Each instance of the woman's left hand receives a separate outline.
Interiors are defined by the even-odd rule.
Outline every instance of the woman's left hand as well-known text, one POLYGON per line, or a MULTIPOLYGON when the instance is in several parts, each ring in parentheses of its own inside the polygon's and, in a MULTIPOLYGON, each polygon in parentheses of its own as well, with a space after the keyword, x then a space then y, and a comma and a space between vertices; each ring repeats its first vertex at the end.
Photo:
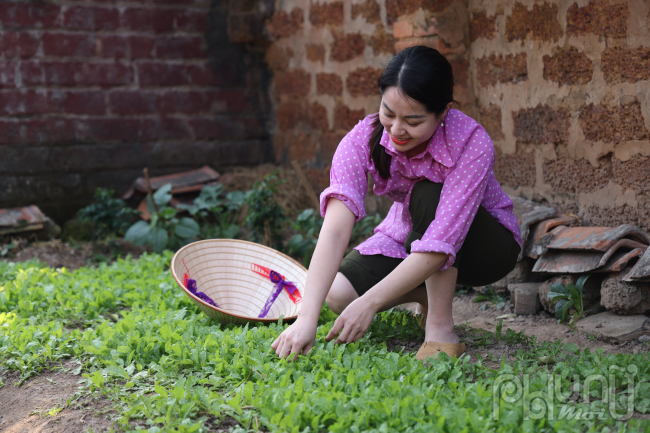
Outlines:
POLYGON ((335 342, 337 344, 354 342, 361 338, 366 332, 370 325, 377 311, 371 306, 367 299, 362 296, 358 298, 349 304, 336 320, 331 330, 326 337, 326 341, 330 341, 336 337, 340 333, 335 342))

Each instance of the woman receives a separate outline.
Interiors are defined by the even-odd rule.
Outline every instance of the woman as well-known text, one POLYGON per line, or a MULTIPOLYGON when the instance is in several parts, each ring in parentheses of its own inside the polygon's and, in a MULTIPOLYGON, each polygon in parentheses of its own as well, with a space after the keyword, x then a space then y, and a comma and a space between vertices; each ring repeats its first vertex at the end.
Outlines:
POLYGON ((307 353, 314 346, 318 317, 324 300, 339 315, 326 341, 337 337, 336 344, 357 341, 368 329, 375 313, 406 302, 419 302, 426 318, 425 341, 415 357, 421 361, 442 351, 451 356, 460 356, 465 350, 454 331, 452 301, 456 284, 478 286, 490 284, 502 278, 514 268, 521 246, 521 238, 511 201, 494 178, 494 147, 485 130, 476 122, 453 108, 453 75, 451 65, 438 51, 420 45, 401 51, 385 69, 378 81, 382 97, 379 113, 367 116, 344 137, 335 153, 330 174, 331 184, 321 195, 321 212, 324 222, 310 266, 305 296, 297 320, 273 342, 272 347, 280 357, 307 353), (385 219, 375 230, 375 235, 357 247, 343 259, 354 223, 365 217, 364 198, 367 188, 367 172, 373 177, 375 194, 388 196, 394 203, 385 219))

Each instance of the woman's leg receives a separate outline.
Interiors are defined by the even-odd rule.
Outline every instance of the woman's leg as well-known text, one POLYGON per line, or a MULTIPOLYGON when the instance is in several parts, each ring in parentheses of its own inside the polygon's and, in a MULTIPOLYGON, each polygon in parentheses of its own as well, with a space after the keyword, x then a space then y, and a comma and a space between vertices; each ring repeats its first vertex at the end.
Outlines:
POLYGON ((459 271, 453 266, 444 271, 437 271, 425 281, 428 298, 428 313, 426 317, 425 334, 425 341, 430 341, 442 343, 451 343, 458 344, 459 340, 454 331, 454 323, 452 313, 452 305, 458 272, 459 271))

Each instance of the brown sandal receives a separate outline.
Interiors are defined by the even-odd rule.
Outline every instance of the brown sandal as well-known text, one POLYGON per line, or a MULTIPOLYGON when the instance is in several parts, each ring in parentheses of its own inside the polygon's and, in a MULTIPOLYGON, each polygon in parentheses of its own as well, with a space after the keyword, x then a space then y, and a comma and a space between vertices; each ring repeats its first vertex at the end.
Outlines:
POLYGON ((424 342, 423 344, 416 354, 416 359, 422 361, 429 357, 436 358, 440 352, 444 352, 452 358, 455 356, 459 357, 465 352, 466 348, 465 343, 453 344, 455 343, 439 343, 430 341, 428 342, 424 342))

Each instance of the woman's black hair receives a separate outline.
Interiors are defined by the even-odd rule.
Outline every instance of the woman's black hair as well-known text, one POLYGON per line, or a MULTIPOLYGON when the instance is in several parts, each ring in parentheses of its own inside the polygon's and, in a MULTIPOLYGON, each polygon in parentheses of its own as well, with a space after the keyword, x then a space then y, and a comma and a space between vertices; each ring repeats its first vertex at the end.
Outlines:
MULTIPOLYGON (((378 86, 382 95, 388 87, 395 86, 406 96, 424 105, 427 111, 438 116, 442 114, 449 103, 453 101, 453 89, 454 83, 452 67, 448 60, 435 49, 424 46, 414 46, 403 50, 395 56, 385 68, 378 80, 378 86)), ((381 177, 387 179, 390 175, 391 157, 380 143, 384 128, 379 119, 379 113, 373 122, 373 131, 370 138, 370 144, 371 156, 381 177)))

